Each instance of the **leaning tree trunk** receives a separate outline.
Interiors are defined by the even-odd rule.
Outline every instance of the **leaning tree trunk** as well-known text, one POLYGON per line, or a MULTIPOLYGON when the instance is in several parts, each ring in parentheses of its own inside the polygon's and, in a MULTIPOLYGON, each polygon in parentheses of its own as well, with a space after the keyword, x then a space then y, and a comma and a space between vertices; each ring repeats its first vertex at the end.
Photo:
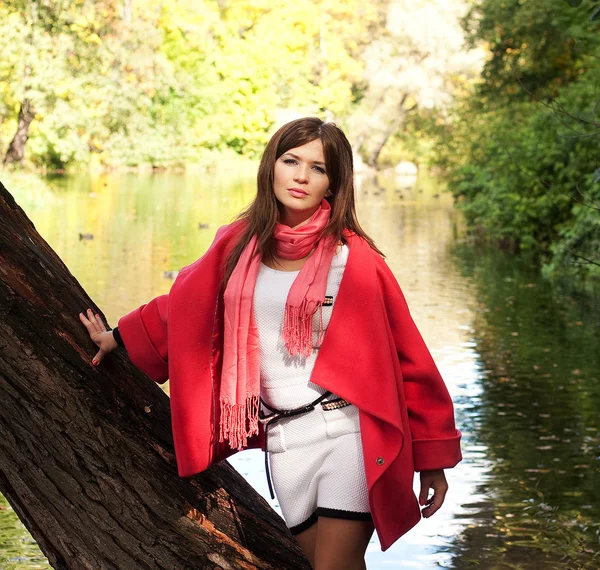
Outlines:
POLYGON ((77 316, 80 310, 95 306, 53 250, 44 241, 4 187, 0 183, 0 488, 55 569, 148 569, 300 569, 309 567, 280 518, 226 461, 190 479, 177 476, 170 424, 169 399, 161 389, 132 365, 125 355, 113 353, 98 370, 90 365, 90 356, 95 350, 77 316))
POLYGON ((25 146, 28 139, 28 133, 30 125, 36 115, 31 100, 26 97, 22 100, 19 112, 17 130, 9 146, 3 161, 4 164, 18 163, 22 163, 24 156, 25 146))

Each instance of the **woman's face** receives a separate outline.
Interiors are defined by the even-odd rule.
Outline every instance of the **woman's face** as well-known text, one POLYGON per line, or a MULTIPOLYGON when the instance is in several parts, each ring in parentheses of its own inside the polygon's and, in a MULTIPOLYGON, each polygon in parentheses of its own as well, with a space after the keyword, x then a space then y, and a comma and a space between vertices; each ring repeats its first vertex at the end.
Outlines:
POLYGON ((280 215, 279 222, 293 228, 307 221, 319 207, 329 188, 329 179, 326 169, 323 146, 319 138, 303 145, 289 150, 278 158, 275 163, 273 188, 275 196, 280 204, 280 215))

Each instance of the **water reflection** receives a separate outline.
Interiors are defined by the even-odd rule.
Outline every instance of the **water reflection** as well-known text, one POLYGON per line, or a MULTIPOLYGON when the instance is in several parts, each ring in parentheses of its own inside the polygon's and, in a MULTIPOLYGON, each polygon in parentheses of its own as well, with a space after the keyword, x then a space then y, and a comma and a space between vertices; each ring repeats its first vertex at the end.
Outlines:
POLYGON ((474 332, 482 368, 480 405, 471 414, 478 417, 478 439, 487 446, 490 462, 490 475, 482 488, 487 500, 474 502, 476 527, 467 529, 455 545, 454 567, 461 568, 473 567, 533 569, 600 568, 599 550, 600 516, 599 465, 600 353, 599 348, 600 310, 597 293, 572 290, 545 282, 524 262, 518 263, 494 251, 478 251, 462 245, 455 250, 455 257, 464 274, 473 277, 479 310, 475 311, 474 332))
POLYGON ((50 569, 45 557, 40 551, 37 545, 20 521, 4 497, 0 494, 0 569, 5 570, 38 569, 50 569))

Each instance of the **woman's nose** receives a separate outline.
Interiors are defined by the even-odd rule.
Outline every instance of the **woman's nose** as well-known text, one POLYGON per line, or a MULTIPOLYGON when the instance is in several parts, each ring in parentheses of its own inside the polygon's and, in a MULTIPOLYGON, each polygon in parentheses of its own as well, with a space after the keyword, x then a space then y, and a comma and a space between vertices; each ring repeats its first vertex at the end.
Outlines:
POLYGON ((306 182, 307 180, 307 175, 302 167, 299 167, 296 171, 294 177, 294 181, 301 182, 306 182))

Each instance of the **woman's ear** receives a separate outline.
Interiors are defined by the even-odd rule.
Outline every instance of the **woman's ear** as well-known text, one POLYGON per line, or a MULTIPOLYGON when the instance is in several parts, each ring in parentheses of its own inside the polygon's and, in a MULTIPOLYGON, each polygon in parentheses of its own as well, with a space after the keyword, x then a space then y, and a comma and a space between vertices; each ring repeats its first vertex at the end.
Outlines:
POLYGON ((327 189, 325 196, 325 197, 329 197, 333 195, 332 194, 331 189, 327 189))

